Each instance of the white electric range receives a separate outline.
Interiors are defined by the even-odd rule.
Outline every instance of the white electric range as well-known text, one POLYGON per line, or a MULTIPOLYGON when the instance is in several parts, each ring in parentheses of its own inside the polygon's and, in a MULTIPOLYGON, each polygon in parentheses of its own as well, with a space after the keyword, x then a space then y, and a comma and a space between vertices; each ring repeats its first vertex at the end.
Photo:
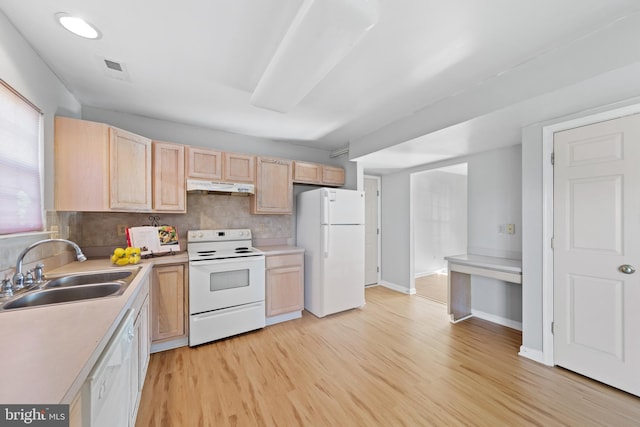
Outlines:
POLYGON ((264 253, 252 247, 252 237, 250 229, 225 229, 221 230, 188 230, 187 247, 189 262, 189 347, 265 327, 265 258, 264 253))

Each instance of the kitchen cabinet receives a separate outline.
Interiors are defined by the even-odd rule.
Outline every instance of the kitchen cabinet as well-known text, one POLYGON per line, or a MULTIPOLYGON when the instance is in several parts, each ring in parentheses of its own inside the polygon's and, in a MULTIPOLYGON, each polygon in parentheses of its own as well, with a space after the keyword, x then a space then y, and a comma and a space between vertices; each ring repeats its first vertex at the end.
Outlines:
POLYGON ((131 357, 130 390, 131 401, 130 416, 130 426, 135 425, 135 421, 142 393, 150 356, 149 312, 149 287, 147 282, 136 299, 133 306, 138 311, 134 323, 133 350, 131 357))
POLYGON ((323 165, 322 170, 322 181, 323 185, 338 186, 344 185, 345 181, 345 172, 343 168, 323 165))
POLYGON ((237 153, 223 152, 223 159, 224 163, 223 172, 223 180, 230 182, 255 183, 255 156, 237 153))
POLYGON ((289 160, 261 157, 257 157, 256 162, 256 182, 255 195, 252 196, 251 213, 256 214, 291 214, 293 211, 293 162, 289 160))
POLYGON ((55 209, 61 211, 150 211, 152 207, 151 178, 151 140, 135 134, 100 123, 62 117, 55 117, 54 168, 55 209))
POLYGON ((191 179, 201 179, 215 181, 223 181, 237 183, 254 183, 255 169, 255 156, 238 153, 224 152, 205 148, 187 147, 187 177, 191 179))
MULTIPOLYGON (((290 313, 296 313, 300 314, 304 307, 304 254, 300 252, 286 254, 266 255, 266 293, 265 297, 266 313, 267 318, 284 315, 290 313)), ((267 324, 272 324, 277 322, 272 321, 267 324)))
POLYGON ((185 159, 184 152, 184 145, 156 141, 152 141, 153 183, 153 211, 163 212, 186 213, 185 159))
POLYGON ((299 161, 294 161, 294 175, 293 182, 298 183, 332 186, 340 186, 344 185, 344 168, 299 161))
POLYGON ((188 146, 186 154, 187 158, 187 177, 193 179, 200 179, 218 181, 222 180, 222 152, 218 150, 202 148, 188 146))
MULTIPOLYGON (((174 265, 163 265, 154 267, 152 273, 151 292, 151 342, 155 344, 187 337, 187 326, 186 317, 188 312, 187 281, 185 264, 176 264, 174 265)), ((173 347, 165 347, 164 349, 173 347)))

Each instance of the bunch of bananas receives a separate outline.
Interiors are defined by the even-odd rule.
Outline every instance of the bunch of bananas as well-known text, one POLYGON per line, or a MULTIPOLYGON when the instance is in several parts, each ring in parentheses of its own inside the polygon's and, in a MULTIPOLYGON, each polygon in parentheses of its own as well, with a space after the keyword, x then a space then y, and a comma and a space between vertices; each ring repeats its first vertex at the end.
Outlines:
POLYGON ((120 248, 116 248, 113 253, 111 257, 111 262, 116 265, 120 265, 135 264, 139 263, 141 258, 139 253, 141 253, 140 248, 136 247, 127 247, 126 249, 120 248))

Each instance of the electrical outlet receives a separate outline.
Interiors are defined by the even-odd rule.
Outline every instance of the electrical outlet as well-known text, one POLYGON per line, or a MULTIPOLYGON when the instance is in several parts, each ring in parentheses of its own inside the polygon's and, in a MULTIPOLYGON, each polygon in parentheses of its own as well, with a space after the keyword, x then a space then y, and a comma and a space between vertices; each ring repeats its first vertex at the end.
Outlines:
POLYGON ((515 234, 515 224, 506 224, 506 233, 511 235, 515 234))
POLYGON ((118 225, 117 226, 117 231, 116 229, 117 235, 118 236, 125 236, 126 234, 126 230, 127 226, 125 225, 120 224, 118 225))

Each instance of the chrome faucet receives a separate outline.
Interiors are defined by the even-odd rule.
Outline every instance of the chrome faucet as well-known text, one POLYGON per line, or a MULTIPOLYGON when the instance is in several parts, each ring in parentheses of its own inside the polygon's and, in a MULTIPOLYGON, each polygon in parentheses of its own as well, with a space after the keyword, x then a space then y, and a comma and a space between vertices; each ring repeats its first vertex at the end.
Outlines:
MULTIPOLYGON (((46 239, 34 243, 29 246, 20 253, 17 260, 15 273, 13 277, 13 290, 23 289, 25 280, 22 270, 24 256, 33 248, 42 244, 50 242, 59 242, 66 243, 72 246, 76 253, 76 259, 81 262, 88 260, 78 245, 70 240, 62 239, 46 239)), ((42 267, 40 264, 35 268, 38 270, 36 275, 41 281, 42 277, 42 267)))

